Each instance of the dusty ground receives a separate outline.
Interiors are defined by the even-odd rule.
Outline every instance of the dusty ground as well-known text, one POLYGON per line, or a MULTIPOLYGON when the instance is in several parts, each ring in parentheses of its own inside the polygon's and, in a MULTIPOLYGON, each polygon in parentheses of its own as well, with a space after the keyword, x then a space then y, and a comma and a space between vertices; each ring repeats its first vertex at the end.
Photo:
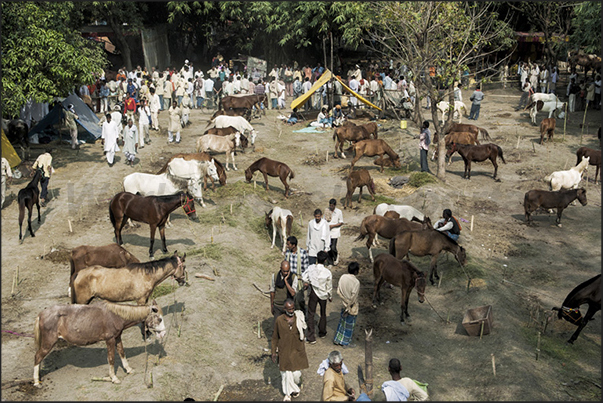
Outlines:
MULTIPOLYGON (((117 358, 119 386, 91 379, 107 375, 106 349, 103 343, 81 348, 59 343, 42 363, 42 389, 33 388, 31 382, 11 387, 6 382, 31 379, 35 347, 31 335, 36 315, 47 306, 67 303, 68 250, 81 244, 104 245, 115 241, 108 215, 108 200, 122 188, 123 177, 132 171, 156 172, 174 152, 194 152, 194 144, 208 117, 193 109, 190 127, 183 130, 181 145, 167 145, 165 131, 151 133, 153 142, 140 151, 138 164, 129 168, 120 152, 112 169, 106 165, 100 144, 85 144, 77 154, 66 145, 55 145, 55 173, 50 182, 52 200, 42 211, 42 224, 33 223, 36 238, 27 235, 21 245, 18 241, 18 208, 15 195, 27 180, 13 181, 2 215, 2 400, 181 400, 187 397, 211 401, 220 389, 219 400, 282 400, 278 368, 269 359, 271 317, 268 298, 255 288, 268 289, 270 274, 279 269, 280 249, 270 249, 270 236, 263 226, 263 214, 276 204, 295 212, 294 232, 304 247, 306 226, 315 208, 326 208, 331 196, 343 202, 345 169, 351 160, 333 159, 332 133, 300 134, 276 120, 276 110, 253 122, 259 133, 255 150, 236 156, 238 170, 228 172, 227 186, 205 194, 207 208, 198 207, 199 222, 189 222, 181 211, 172 215, 173 227, 166 230, 169 251, 189 252, 186 261, 190 285, 159 297, 170 331, 164 343, 145 346, 136 328, 125 331, 123 338, 127 356, 136 373, 127 375, 117 358), (257 188, 244 182, 244 169, 262 155, 288 163, 295 170, 294 195, 285 200, 279 180, 270 177, 270 191, 264 191, 260 175, 257 188), (18 266, 19 282, 11 296, 12 280, 18 266), (193 277, 196 272, 211 276, 215 282, 193 277)), ((404 375, 427 383, 431 400, 601 400, 601 313, 586 327, 573 347, 564 344, 576 328, 554 318, 541 336, 539 360, 536 353, 538 334, 552 306, 559 306, 571 288, 601 271, 601 187, 587 182, 588 206, 571 206, 563 213, 563 228, 554 225, 554 215, 537 214, 535 228, 523 225, 523 195, 527 190, 547 188, 541 179, 550 172, 571 167, 580 143, 597 149, 596 129, 600 124, 600 112, 589 112, 583 138, 579 127, 583 113, 570 115, 564 140, 561 119, 553 143, 540 146, 538 128, 531 126, 527 113, 514 112, 519 90, 487 90, 478 125, 486 128, 503 149, 507 164, 499 164, 500 183, 493 181, 491 163, 474 164, 471 181, 462 180, 463 164, 458 155, 448 170, 445 181, 377 200, 417 206, 435 221, 447 206, 464 222, 460 243, 468 250, 467 274, 474 279, 468 292, 465 274, 451 255, 439 258, 441 285, 427 287, 428 303, 418 304, 415 292, 410 301, 411 318, 406 326, 399 325, 399 290, 383 289, 384 305, 371 309, 372 270, 364 243, 354 242, 360 222, 376 205, 367 198, 343 212, 345 224, 340 245, 342 263, 333 269, 334 285, 352 259, 361 263, 361 307, 355 333, 356 347, 343 349, 348 382, 357 389, 357 367, 364 364, 364 329, 374 328, 373 348, 375 399, 384 400, 379 385, 388 378, 387 363, 392 356, 402 359, 404 375), (482 338, 468 336, 461 323, 466 310, 492 304, 493 331, 482 338)), ((320 400, 321 378, 315 370, 332 349, 341 303, 337 295, 328 306, 328 336, 306 349, 311 367, 303 371, 302 400, 320 400)), ((402 157, 411 172, 418 169, 418 128, 413 124, 401 131, 398 121, 380 121, 380 134, 402 157)), ((149 229, 144 225, 124 231, 125 247, 143 261, 148 260, 149 229)), ((376 181, 406 173, 406 169, 381 172, 365 157, 356 165, 369 169, 376 181)), ((428 269, 429 257, 412 259, 423 271, 428 269)), ((167 124, 167 112, 160 113, 162 128, 167 124)), ((44 148, 33 149, 32 161, 44 148)), ((387 253, 385 248, 375 248, 374 254, 387 253)))

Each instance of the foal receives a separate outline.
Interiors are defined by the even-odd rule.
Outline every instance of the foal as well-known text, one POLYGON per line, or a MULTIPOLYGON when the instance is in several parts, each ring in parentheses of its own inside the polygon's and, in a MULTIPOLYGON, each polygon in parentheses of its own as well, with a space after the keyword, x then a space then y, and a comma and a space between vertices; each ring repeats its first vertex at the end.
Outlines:
POLYGON ((38 187, 42 172, 39 168, 35 173, 33 178, 25 188, 21 189, 18 193, 19 215, 19 240, 22 240, 22 225, 26 207, 28 211, 28 229, 31 237, 35 237, 31 224, 32 209, 34 204, 37 206, 38 216, 38 223, 41 222, 39 198, 40 191, 38 187))
POLYGON ((294 173, 287 164, 277 161, 262 157, 250 165, 245 171, 245 177, 247 182, 251 181, 253 173, 258 170, 263 174, 266 192, 269 190, 268 183, 268 176, 275 177, 279 177, 285 188, 284 194, 286 199, 288 196, 290 187, 287 182, 287 178, 292 179, 294 178, 294 173))

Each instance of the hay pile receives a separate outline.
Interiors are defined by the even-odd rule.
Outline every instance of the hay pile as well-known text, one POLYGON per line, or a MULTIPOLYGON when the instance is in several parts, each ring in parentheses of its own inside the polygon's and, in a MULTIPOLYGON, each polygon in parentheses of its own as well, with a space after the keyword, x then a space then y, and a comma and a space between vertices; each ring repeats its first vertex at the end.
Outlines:
POLYGON ((375 192, 379 194, 394 198, 407 196, 413 194, 418 188, 409 185, 405 185, 401 188, 397 189, 389 185, 389 179, 374 178, 375 192))

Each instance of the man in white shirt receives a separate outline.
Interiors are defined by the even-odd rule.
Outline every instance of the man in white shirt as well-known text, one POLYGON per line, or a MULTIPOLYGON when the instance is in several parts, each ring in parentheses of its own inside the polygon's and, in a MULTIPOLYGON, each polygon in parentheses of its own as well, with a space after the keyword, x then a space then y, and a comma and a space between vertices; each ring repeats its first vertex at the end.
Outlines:
POLYGON ((329 260, 333 265, 337 266, 339 262, 339 256, 337 248, 338 240, 340 238, 341 232, 340 228, 343 224, 342 211, 336 207, 336 199, 332 198, 329 202, 329 206, 325 214, 325 218, 329 225, 330 231, 330 237, 331 241, 330 243, 329 260))
POLYGON ((322 338, 326 337, 327 333, 327 323, 326 310, 327 300, 332 303, 332 273, 324 265, 329 255, 324 251, 319 251, 317 257, 317 264, 311 264, 302 276, 304 284, 304 289, 309 289, 309 295, 307 321, 308 329, 306 340, 311 344, 316 344, 315 323, 314 318, 316 310, 316 304, 320 305, 320 317, 318 329, 318 336, 322 338))
POLYGON ((314 211, 314 220, 310 220, 308 224, 308 229, 306 243, 309 259, 309 264, 315 264, 317 261, 317 255, 319 251, 323 251, 328 252, 330 247, 330 232, 328 222, 322 218, 322 212, 319 208, 314 211))
POLYGON ((160 100, 159 95, 156 94, 156 88, 150 88, 150 92, 149 107, 151 115, 152 125, 152 130, 159 131, 158 113, 161 108, 161 104, 160 100))
MULTIPOLYGON (((307 76, 302 86, 302 90, 304 94, 310 91, 311 87, 312 87, 312 83, 311 83, 309 78, 307 76)), ((307 111, 310 109, 311 105, 311 101, 309 99, 304 105, 305 110, 307 111)))
POLYGON ((115 152, 119 151, 119 148, 117 144, 117 140, 119 136, 121 128, 119 122, 112 121, 111 114, 106 114, 106 120, 102 126, 102 143, 106 156, 107 161, 110 167, 113 167, 115 152))
POLYGON ((387 401, 401 401, 414 400, 423 401, 428 398, 427 392, 420 388, 415 381, 408 377, 402 378, 400 374, 402 368, 399 359, 394 358, 389 361, 388 371, 393 379, 382 384, 382 390, 385 395, 387 401))
POLYGON ((205 99, 207 99, 210 105, 213 107, 214 99, 215 96, 214 91, 214 82, 209 76, 205 81, 204 83, 205 99))
MULTIPOLYGON (((359 87, 359 82, 354 75, 352 78, 349 83, 349 85, 350 89, 357 93, 358 93, 359 87)), ((358 101, 356 97, 352 94, 351 94, 349 99, 353 106, 356 107, 358 103, 358 101)))

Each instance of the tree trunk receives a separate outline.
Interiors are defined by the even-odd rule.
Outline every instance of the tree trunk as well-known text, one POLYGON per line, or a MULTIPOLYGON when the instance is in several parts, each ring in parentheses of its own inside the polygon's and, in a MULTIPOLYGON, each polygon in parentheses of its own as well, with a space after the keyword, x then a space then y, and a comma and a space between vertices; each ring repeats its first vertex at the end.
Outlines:
POLYGON ((115 40, 114 44, 121 53, 123 62, 129 72, 133 70, 131 59, 131 53, 130 48, 124 36, 124 34, 120 24, 112 17, 108 17, 107 21, 115 34, 115 40))

